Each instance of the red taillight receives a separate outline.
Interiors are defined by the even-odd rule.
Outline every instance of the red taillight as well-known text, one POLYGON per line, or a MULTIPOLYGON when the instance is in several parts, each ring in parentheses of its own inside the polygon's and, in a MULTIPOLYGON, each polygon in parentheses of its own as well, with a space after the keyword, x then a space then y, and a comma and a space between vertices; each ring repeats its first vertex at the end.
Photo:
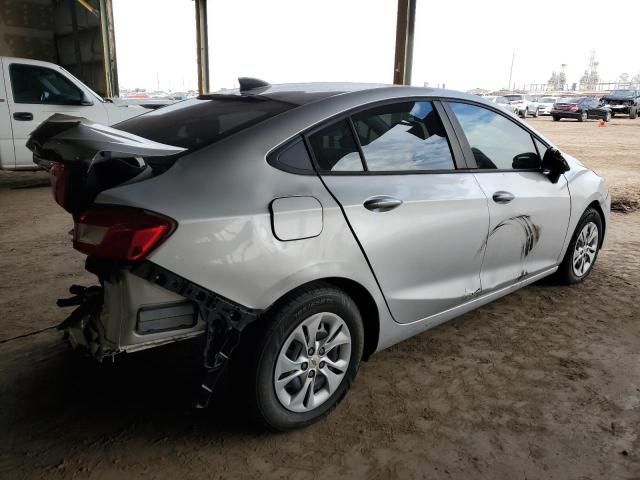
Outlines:
POLYGON ((141 260, 171 235, 175 229, 176 225, 175 221, 167 217, 140 209, 119 206, 95 205, 85 212, 77 216, 75 220, 74 237, 74 248, 88 255, 126 262, 133 262, 141 260))
POLYGON ((51 182, 52 186, 52 190, 55 201, 60 205, 64 207, 65 203, 65 196, 66 178, 65 167, 63 163, 57 162, 52 162, 52 166, 50 172, 51 182))

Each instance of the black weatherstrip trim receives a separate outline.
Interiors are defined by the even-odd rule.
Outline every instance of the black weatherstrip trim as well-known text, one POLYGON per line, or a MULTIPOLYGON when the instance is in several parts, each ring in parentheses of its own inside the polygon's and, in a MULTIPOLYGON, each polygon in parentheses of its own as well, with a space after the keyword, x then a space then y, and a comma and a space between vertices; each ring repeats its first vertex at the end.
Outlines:
POLYGON ((450 122, 455 132, 455 135, 459 142, 461 148, 463 152, 466 164, 471 169, 477 170, 478 167, 465 134, 457 118, 451 107, 447 101, 442 101, 442 105, 450 122))
POLYGON ((468 164, 456 132, 442 103, 440 100, 433 100, 432 103, 444 127, 453 156, 455 165, 457 170, 465 170, 473 167, 468 164))

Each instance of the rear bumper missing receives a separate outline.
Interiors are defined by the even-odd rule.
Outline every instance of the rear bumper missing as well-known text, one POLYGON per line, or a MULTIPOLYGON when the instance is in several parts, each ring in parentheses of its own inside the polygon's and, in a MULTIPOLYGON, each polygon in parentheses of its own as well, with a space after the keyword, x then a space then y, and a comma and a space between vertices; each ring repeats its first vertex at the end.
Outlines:
POLYGON ((155 347, 198 336, 205 332, 207 318, 228 328, 242 328, 258 316, 260 311, 247 308, 207 290, 148 261, 135 266, 124 267, 101 263, 89 258, 86 269, 98 276, 101 285, 84 289, 74 286, 71 291, 76 297, 61 301, 62 306, 78 305, 76 309, 59 327, 65 334, 73 347, 85 349, 89 354, 100 361, 106 356, 113 356, 122 352, 132 352, 155 347))

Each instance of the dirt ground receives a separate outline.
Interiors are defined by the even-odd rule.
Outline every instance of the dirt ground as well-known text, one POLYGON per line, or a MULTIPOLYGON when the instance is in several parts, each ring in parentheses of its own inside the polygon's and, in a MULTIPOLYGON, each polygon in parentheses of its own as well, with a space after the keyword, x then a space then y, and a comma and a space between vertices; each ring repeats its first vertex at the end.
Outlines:
MULTIPOLYGON (((53 327, 66 316, 54 303, 72 283, 90 284, 92 277, 83 271, 83 257, 70 249, 70 219, 54 202, 41 174, 0 174, 0 479, 294 478, 562 479, 640 479, 640 213, 613 214, 608 242, 592 275, 583 284, 570 287, 533 285, 372 357, 361 369, 354 387, 332 416, 305 431, 276 435, 258 431, 223 397, 208 412, 197 415, 189 409, 191 389, 197 378, 200 348, 197 341, 130 355, 114 365, 99 366, 76 359, 53 327)), ((585 162, 608 180, 615 199, 630 203, 640 195, 640 120, 615 119, 603 129, 594 121, 553 123, 548 117, 528 121, 563 148, 585 162)))

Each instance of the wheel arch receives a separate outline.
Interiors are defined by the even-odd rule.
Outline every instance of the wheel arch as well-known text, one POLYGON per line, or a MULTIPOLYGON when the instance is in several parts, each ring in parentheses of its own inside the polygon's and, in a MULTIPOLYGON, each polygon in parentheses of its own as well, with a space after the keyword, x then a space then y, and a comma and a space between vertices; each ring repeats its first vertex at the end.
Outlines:
POLYGON ((326 277, 316 279, 298 286, 281 295, 264 313, 277 307, 284 298, 294 295, 301 290, 312 288, 317 285, 329 284, 345 292, 353 300, 360 311, 362 319, 364 332, 364 342, 363 355, 362 359, 366 361, 376 351, 379 340, 380 330, 380 316, 376 302, 371 294, 366 287, 354 280, 343 277, 326 277))
POLYGON ((602 234, 600 235, 598 248, 602 247, 606 233, 607 227, 607 220, 603 210, 598 200, 593 200, 587 207, 584 211, 585 211, 589 208, 595 209, 598 213, 601 219, 603 230, 602 234))

